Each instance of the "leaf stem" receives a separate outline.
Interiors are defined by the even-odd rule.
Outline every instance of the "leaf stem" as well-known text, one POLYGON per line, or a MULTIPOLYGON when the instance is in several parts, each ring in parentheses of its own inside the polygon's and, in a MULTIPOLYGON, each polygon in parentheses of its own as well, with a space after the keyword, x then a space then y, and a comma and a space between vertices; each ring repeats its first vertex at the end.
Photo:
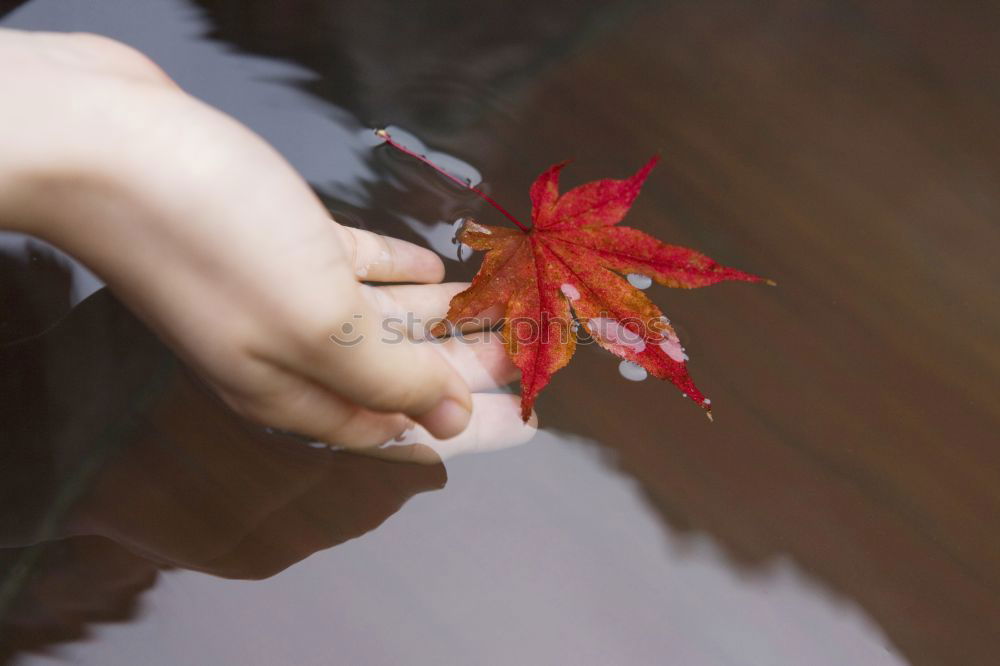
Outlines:
POLYGON ((385 129, 377 129, 374 134, 397 150, 418 160, 457 184, 474 192, 517 226, 521 231, 528 233, 529 229, 519 221, 501 205, 486 193, 469 183, 449 173, 429 160, 426 156, 417 153, 396 142, 385 129))

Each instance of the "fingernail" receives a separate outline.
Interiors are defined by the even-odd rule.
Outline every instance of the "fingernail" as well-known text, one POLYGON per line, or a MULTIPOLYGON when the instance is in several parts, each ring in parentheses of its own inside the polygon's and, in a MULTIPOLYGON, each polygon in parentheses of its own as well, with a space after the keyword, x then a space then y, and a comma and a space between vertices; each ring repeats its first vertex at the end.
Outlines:
POLYGON ((450 397, 446 397, 433 408, 418 419, 422 425, 434 436, 443 439, 453 437, 462 432, 467 427, 472 413, 465 405, 450 397))

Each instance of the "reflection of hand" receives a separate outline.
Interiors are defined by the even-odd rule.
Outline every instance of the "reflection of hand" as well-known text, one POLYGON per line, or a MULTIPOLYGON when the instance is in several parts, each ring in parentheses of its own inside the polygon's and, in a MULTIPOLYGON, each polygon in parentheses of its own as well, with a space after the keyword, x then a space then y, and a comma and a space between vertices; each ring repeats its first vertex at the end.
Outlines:
MULTIPOLYGON (((19 545, 74 535, 104 535, 153 561, 226 576, 257 578, 270 575, 316 551, 371 531, 417 493, 441 487, 445 481, 444 466, 402 464, 349 453, 310 448, 296 438, 273 434, 244 421, 171 360, 169 352, 106 290, 92 295, 49 332, 11 347, 0 347, 0 363, 6 371, 0 379, 0 434, 8 460, 23 460, 21 465, 0 467, 0 487, 8 489, 0 515, 0 527, 13 526, 14 534, 0 534, 0 544, 19 545), (104 448, 106 459, 58 532, 41 534, 26 524, 28 515, 44 523, 45 509, 61 489, 41 490, 50 476, 66 485, 83 463, 104 448), (124 419, 137 425, 125 432, 118 426, 124 419), (11 483, 27 475, 31 483, 11 483), (37 383, 31 380, 44 375, 48 381, 37 383), (8 383, 22 390, 3 390, 8 383), (9 489, 23 488, 12 497, 9 489)), ((481 394, 474 398, 500 406, 477 411, 474 425, 452 449, 469 448, 475 442, 486 449, 514 443, 532 431, 518 420, 513 396, 481 394), (491 428, 485 415, 512 412, 518 429, 491 428)), ((498 343, 466 344, 457 338, 441 344, 444 354, 463 370, 471 387, 492 386, 508 368, 489 359, 506 357, 498 343)), ((444 300, 459 285, 434 287, 444 300)), ((417 287, 400 287, 384 292, 394 298, 417 287)))
MULTIPOLYGON (((299 560, 375 529, 415 494, 443 487, 447 476, 441 464, 414 465, 307 447, 299 440, 252 427, 229 410, 186 373, 179 372, 158 404, 144 416, 145 423, 122 453, 105 466, 66 529, 75 534, 101 534, 157 562, 232 578, 263 578, 275 574, 299 560)), ((476 425, 484 415, 509 411, 517 418, 517 406, 511 395, 480 395, 477 400, 496 399, 501 408, 483 409, 472 422, 476 425)), ((511 443, 506 428, 480 435, 484 446, 497 447, 511 443)), ((426 455, 420 462, 433 463, 439 460, 426 455)), ((518 432, 531 431, 517 420, 518 432)))
MULTIPOLYGON (((46 238, 80 258, 204 377, 230 406, 256 421, 354 448, 379 444, 401 432, 411 417, 436 437, 454 437, 466 427, 473 403, 484 409, 496 399, 471 401, 468 386, 434 346, 404 339, 392 344, 381 333, 380 291, 361 284, 360 280, 433 283, 443 278, 443 265, 434 254, 410 244, 335 224, 304 182, 268 144, 231 118, 182 93, 151 61, 127 47, 102 37, 0 31, 0 85, 4 90, 0 127, 0 219, 16 228, 46 238), (348 327, 361 338, 357 344, 343 346, 330 340, 348 327)), ((450 287, 392 287, 399 304, 412 311, 438 313, 450 287)))
POLYGON ((104 467, 89 492, 78 505, 66 530, 75 534, 101 534, 158 563, 234 578, 265 578, 320 550, 326 549, 376 528, 415 494, 443 487, 447 478, 443 467, 394 463, 344 452, 310 449, 297 440, 252 427, 232 413, 186 373, 179 372, 158 404, 144 416, 145 423, 123 451, 104 467))
POLYGON ((186 372, 178 371, 168 352, 105 290, 89 298, 53 329, 43 335, 0 350, 0 365, 21 391, 7 391, 0 380, 0 435, 6 460, 20 463, 1 466, 0 544, 21 548, 0 548, 0 590, 19 590, 13 605, 0 604, 0 663, 13 651, 80 637, 88 623, 128 618, 138 594, 153 583, 158 566, 175 565, 233 578, 265 578, 318 551, 374 529, 417 493, 442 487, 447 479, 442 465, 405 465, 352 454, 312 450, 300 442, 266 432, 243 421, 186 372), (45 519, 67 494, 64 489, 75 484, 75 471, 93 461, 95 452, 103 462, 65 518, 54 521, 45 519), (139 426, 124 432, 116 424, 134 417, 139 426), (173 368, 164 386, 149 377, 173 368), (150 402, 136 399, 137 394, 155 392, 150 402), (50 382, 22 381, 44 375, 50 382), (29 562, 30 577, 19 569, 29 562), (27 476, 28 483, 11 483, 27 476))
MULTIPOLYGON (((101 537, 93 536, 71 538, 47 544, 15 602, 0 617, 0 663, 7 663, 5 650, 35 649, 54 642, 79 638, 83 633, 83 627, 90 622, 126 619, 132 615, 138 595, 153 584, 158 572, 154 564, 101 537)), ((29 549, 0 551, 0 570, 14 569, 3 565, 12 564, 23 558, 29 549)))

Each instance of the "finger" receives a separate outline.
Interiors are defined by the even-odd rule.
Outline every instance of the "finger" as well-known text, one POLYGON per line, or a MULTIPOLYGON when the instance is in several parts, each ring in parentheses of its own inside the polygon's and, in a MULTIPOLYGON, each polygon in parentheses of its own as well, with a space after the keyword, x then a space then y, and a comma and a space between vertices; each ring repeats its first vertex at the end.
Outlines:
POLYGON ((468 283, 442 283, 438 284, 401 285, 370 287, 382 312, 387 320, 405 322, 407 334, 414 339, 423 339, 429 336, 429 332, 447 313, 451 299, 469 286, 468 283))
POLYGON ((264 425, 314 438, 320 441, 349 448, 369 447, 381 444, 395 436, 409 425, 410 421, 404 415, 373 412, 352 404, 321 386, 276 368, 267 383, 269 388, 266 394, 243 395, 236 397, 224 390, 219 392, 230 405, 243 415, 264 425))
MULTIPOLYGON (((384 315, 391 320, 405 323, 405 327, 400 327, 412 339, 423 339, 429 337, 429 332, 438 323, 443 321, 453 297, 470 286, 468 282, 419 285, 400 285, 372 287, 384 315)), ((461 332, 473 332, 491 328, 498 324, 503 314, 503 309, 498 307, 489 309, 479 316, 462 322, 461 332)))
POLYGON ((439 343, 441 352, 463 378, 473 392, 478 392, 494 390, 515 381, 520 375, 519 369, 513 364, 499 333, 494 331, 485 331, 453 337, 439 343))
POLYGON ((494 328, 502 321, 504 314, 504 306, 497 305, 489 308, 480 313, 476 316, 456 323, 458 331, 465 333, 494 328))
POLYGON ((388 287, 364 287, 376 301, 385 318, 382 327, 382 336, 386 342, 397 343, 408 337, 414 340, 432 341, 459 372, 472 391, 492 390, 514 381, 519 375, 519 370, 511 363, 499 331, 485 331, 461 332, 449 338, 434 340, 430 333, 453 295, 467 287, 467 283, 448 283, 432 285, 404 285, 388 287))
POLYGON ((440 258, 432 251, 409 242, 360 229, 339 225, 345 244, 353 257, 352 262, 355 273, 359 279, 380 282, 402 282, 435 283, 440 282, 444 276, 444 265, 440 258))
POLYGON ((473 396, 475 406, 473 418, 468 428, 456 437, 443 440, 434 437, 420 426, 416 426, 383 446, 357 450, 362 454, 399 462, 412 462, 424 464, 436 464, 458 455, 500 450, 528 443, 535 435, 538 427, 537 416, 533 413, 527 424, 521 420, 518 396, 494 394, 478 394, 473 396))
POLYGON ((424 425, 437 436, 448 437, 458 434, 467 424, 472 406, 466 384, 434 345, 415 342, 407 338, 389 336, 383 327, 384 321, 370 290, 340 290, 335 305, 302 316, 318 316, 304 326, 292 325, 288 331, 298 339, 298 356, 294 368, 349 401, 375 411, 404 413, 424 425))

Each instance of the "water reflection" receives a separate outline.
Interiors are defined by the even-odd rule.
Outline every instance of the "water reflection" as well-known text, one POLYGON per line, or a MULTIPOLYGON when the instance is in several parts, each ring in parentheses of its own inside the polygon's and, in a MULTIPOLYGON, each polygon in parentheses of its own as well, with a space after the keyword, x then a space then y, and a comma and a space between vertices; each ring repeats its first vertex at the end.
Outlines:
MULTIPOLYGON (((414 494, 443 487, 446 477, 443 466, 396 464, 357 455, 311 450, 295 438, 269 433, 238 418, 180 366, 170 352, 106 290, 92 295, 46 333, 0 347, 0 396, 0 435, 5 460, 0 470, 0 543, 5 573, 0 579, 0 614, 27 643, 79 634, 85 623, 121 617, 134 601, 133 594, 151 584, 158 567, 181 567, 227 578, 267 578, 316 552, 368 532, 398 510, 414 494)), ((10 322, 33 316, 31 308, 4 311, 10 322)), ((69 287, 66 272, 49 265, 54 283, 69 287)))

